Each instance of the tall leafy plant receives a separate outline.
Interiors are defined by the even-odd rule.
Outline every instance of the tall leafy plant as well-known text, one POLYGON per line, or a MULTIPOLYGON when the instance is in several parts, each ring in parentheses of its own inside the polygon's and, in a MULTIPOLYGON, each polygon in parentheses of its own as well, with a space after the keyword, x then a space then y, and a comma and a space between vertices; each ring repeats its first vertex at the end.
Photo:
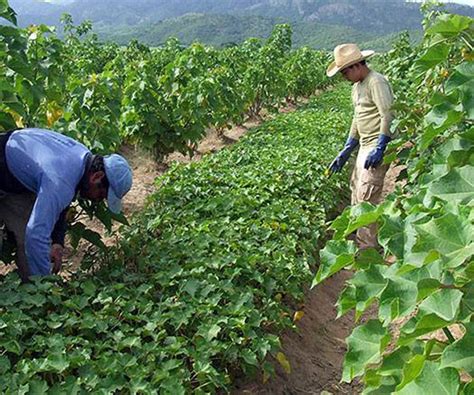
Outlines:
POLYGON ((406 180, 384 203, 377 207, 365 204, 350 208, 333 222, 334 237, 321 253, 321 265, 314 281, 316 285, 345 267, 356 271, 338 300, 339 315, 354 309, 357 321, 372 304, 377 307, 375 317, 355 328, 349 338, 342 379, 350 383, 355 377, 362 377, 365 387, 364 393, 439 394, 472 393, 472 382, 474 354, 472 350, 474 302, 473 268, 474 262, 474 220, 472 207, 474 203, 474 116, 472 99, 474 95, 474 64, 471 57, 474 27, 472 18, 435 12, 430 14, 425 21, 425 36, 422 45, 407 56, 391 60, 393 77, 410 81, 409 90, 399 97, 399 128, 403 133, 401 141, 393 146, 401 161, 407 165, 406 180), (383 249, 383 255, 374 249, 356 253, 354 243, 345 239, 357 228, 375 222, 379 224, 379 241, 383 249))

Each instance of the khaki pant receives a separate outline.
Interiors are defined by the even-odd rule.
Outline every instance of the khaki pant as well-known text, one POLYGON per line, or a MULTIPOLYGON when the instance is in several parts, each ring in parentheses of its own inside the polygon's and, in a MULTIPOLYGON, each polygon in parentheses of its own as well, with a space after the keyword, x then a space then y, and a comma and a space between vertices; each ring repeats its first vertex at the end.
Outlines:
MULTIPOLYGON (((352 193, 351 202, 353 206, 362 202, 368 202, 374 204, 379 204, 382 200, 382 192, 386 173, 388 169, 388 165, 381 164, 375 168, 364 169, 364 164, 367 156, 374 147, 360 147, 351 179, 351 189, 352 193)), ((356 237, 359 249, 364 249, 378 246, 377 237, 377 224, 372 224, 368 226, 358 229, 356 237)))
POLYGON ((7 230, 13 233, 16 244, 16 262, 20 276, 23 281, 27 281, 29 274, 27 260, 25 252, 25 233, 27 224, 36 198, 35 194, 11 194, 0 191, 0 224, 4 224, 7 230))

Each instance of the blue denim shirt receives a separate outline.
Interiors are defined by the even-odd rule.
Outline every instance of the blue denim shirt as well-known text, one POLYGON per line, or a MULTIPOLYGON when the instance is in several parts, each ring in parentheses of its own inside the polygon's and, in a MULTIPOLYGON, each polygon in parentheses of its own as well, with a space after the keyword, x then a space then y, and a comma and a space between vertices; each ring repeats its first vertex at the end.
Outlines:
POLYGON ((26 228, 25 239, 25 250, 31 275, 46 275, 51 273, 50 254, 51 234, 63 210, 70 205, 75 196, 77 187, 84 173, 90 151, 83 145, 68 137, 52 131, 41 129, 32 128, 15 131, 10 137, 6 145, 5 150, 7 165, 11 173, 27 188, 36 194, 36 200, 26 228))

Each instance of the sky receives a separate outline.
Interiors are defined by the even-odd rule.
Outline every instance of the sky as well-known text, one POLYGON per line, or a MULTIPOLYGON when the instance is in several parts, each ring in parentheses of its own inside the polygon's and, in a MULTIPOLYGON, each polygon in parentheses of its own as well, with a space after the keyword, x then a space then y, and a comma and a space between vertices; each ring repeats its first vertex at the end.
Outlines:
POLYGON ((455 0, 452 2, 461 3, 459 4, 464 4, 472 6, 474 6, 474 0, 455 0))
MULTIPOLYGON (((474 6, 474 0, 451 0, 447 1, 445 0, 441 2, 449 2, 461 4, 472 6, 474 6)), ((422 0, 416 0, 414 1, 422 2, 422 0)))
MULTIPOLYGON (((446 2, 450 2, 474 6, 474 0, 442 0, 440 1, 446 2)), ((73 1, 71 0, 44 0, 50 2, 63 3, 67 3, 73 1)), ((424 0, 410 0, 412 1, 416 1, 421 2, 424 0)))
POLYGON ((474 0, 453 0, 449 1, 452 2, 462 4, 473 6, 474 6, 474 0))
MULTIPOLYGON (((469 6, 474 6, 474 0, 449 0, 450 3, 451 2, 462 4, 471 5, 469 6)), ((46 0, 44 1, 61 3, 71 2, 71 0, 46 0)), ((420 2, 424 0, 411 0, 420 2)), ((449 2, 445 0, 441 0, 444 2, 449 2)))

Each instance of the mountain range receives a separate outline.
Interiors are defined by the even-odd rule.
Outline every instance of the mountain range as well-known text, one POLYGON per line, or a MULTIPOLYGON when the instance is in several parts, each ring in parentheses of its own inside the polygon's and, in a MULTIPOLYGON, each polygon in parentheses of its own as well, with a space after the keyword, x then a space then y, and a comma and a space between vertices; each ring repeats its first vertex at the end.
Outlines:
MULTIPOLYGON (((232 42, 239 42, 248 37, 267 37, 275 23, 290 22, 294 29, 294 45, 309 45, 316 48, 332 47, 335 42, 347 41, 365 42, 375 40, 383 45, 398 32, 405 30, 420 31, 422 16, 419 3, 407 2, 403 0, 99 0, 72 0, 52 3, 41 0, 10 0, 10 4, 17 13, 19 24, 23 26, 42 23, 58 26, 60 17, 65 12, 72 14, 75 24, 87 19, 93 22, 94 29, 101 38, 111 40, 124 44, 134 37, 150 45, 158 45, 163 42, 170 36, 175 36, 185 43, 189 43, 195 40, 218 46, 232 42)), ((448 3, 447 7, 451 12, 474 16, 474 7, 448 3)))

